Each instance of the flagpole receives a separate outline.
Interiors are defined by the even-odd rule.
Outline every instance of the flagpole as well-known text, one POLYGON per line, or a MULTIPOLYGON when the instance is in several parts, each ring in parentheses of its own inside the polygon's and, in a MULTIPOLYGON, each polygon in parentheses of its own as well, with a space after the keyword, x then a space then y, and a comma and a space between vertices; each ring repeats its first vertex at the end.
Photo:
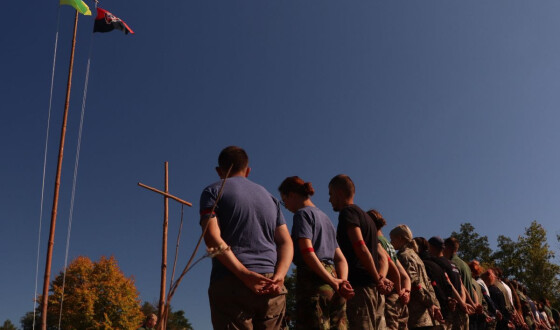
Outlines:
POLYGON ((72 76, 76 39, 78 20, 78 12, 76 9, 72 43, 68 78, 66 95, 64 111, 62 124, 57 167, 55 180, 55 184, 51 217, 50 230, 45 270, 43 287, 41 321, 41 330, 47 330, 47 312, 49 287, 54 239, 57 213, 60 182, 62 164, 66 130, 69 105, 72 76))

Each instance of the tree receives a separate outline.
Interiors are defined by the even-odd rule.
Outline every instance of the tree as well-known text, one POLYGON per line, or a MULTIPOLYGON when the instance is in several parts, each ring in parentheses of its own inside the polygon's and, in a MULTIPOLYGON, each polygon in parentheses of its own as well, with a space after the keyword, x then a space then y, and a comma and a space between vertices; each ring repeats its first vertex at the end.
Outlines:
POLYGON ((520 276, 522 272, 522 262, 520 253, 519 244, 515 242, 510 238, 503 235, 499 235, 498 238, 498 250, 493 254, 493 258, 495 261, 496 266, 500 268, 507 277, 520 279, 519 275, 520 276))
POLYGON ((559 290, 560 284, 559 278, 560 274, 560 267, 550 261, 554 259, 554 253, 550 248, 547 242, 545 229, 534 220, 529 227, 525 229, 525 235, 519 238, 519 246, 521 258, 523 262, 523 270, 519 277, 527 286, 530 293, 539 298, 552 298, 550 294, 559 290))
POLYGON ((525 234, 518 237, 517 243, 508 237, 502 236, 498 236, 498 245, 500 249, 494 254, 496 261, 496 265, 501 268, 505 277, 514 278, 524 283, 528 290, 529 296, 536 298, 547 298, 553 301, 559 301, 560 281, 560 266, 551 262, 554 257, 554 253, 550 248, 547 242, 546 235, 546 231, 537 221, 533 221, 529 227, 525 228, 525 234))
POLYGON ((183 310, 179 310, 173 313, 170 307, 170 312, 167 325, 167 329, 170 330, 193 330, 193 327, 185 316, 185 312, 183 310))
POLYGON ((458 252, 458 256, 465 261, 468 262, 472 260, 477 260, 482 263, 488 264, 492 264, 492 251, 489 245, 487 236, 481 236, 475 232, 475 229, 473 225, 469 223, 461 223, 459 233, 453 231, 451 236, 456 238, 459 242, 460 246, 458 252))
POLYGON ((296 311, 296 283, 297 269, 293 269, 291 274, 285 278, 284 284, 287 290, 286 303, 286 313, 285 320, 287 325, 289 329, 295 329, 296 311))
MULTIPOLYGON (((25 314, 20 320, 20 324, 23 330, 30 330, 34 329, 33 324, 33 319, 34 313, 35 312, 31 311, 25 314)), ((35 315, 35 328, 41 327, 40 326, 41 322, 40 313, 40 309, 37 309, 35 315)))
MULTIPOLYGON (((185 312, 182 310, 175 311, 174 313, 171 305, 167 325, 167 330, 193 330, 193 328, 189 321, 185 316, 185 312)), ((157 304, 152 304, 148 302, 144 302, 141 309, 145 317, 151 314, 158 314, 155 305, 157 304)))
POLYGON ((7 321, 6 319, 2 326, 0 326, 0 330, 17 330, 17 329, 13 323, 8 319, 7 321))
MULTIPOLYGON (((102 257, 98 262, 92 262, 89 258, 81 256, 72 261, 66 270, 66 279, 64 287, 64 299, 62 303, 61 329, 136 329, 141 323, 143 319, 137 290, 132 278, 126 278, 118 266, 114 257, 102 257)), ((61 305, 63 274, 62 272, 52 281, 50 291, 53 292, 49 297, 47 324, 58 326, 58 322, 61 305)))

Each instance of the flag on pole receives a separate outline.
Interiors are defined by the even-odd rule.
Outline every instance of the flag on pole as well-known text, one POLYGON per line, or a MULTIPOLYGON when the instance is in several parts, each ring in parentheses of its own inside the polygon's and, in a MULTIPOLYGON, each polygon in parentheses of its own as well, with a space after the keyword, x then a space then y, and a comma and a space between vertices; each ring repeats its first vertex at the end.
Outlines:
POLYGON ((118 29, 122 31, 126 34, 130 33, 135 34, 126 23, 108 11, 98 7, 97 10, 97 15, 94 24, 94 32, 109 32, 115 29, 118 29))
POLYGON ((60 0, 60 5, 68 5, 73 7, 79 12, 84 15, 91 15, 91 12, 88 6, 81 0, 60 0))

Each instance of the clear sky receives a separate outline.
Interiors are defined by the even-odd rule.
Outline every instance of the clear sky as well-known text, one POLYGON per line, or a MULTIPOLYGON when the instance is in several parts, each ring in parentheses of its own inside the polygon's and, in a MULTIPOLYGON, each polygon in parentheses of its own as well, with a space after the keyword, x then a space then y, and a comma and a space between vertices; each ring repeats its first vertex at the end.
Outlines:
MULTIPOLYGON (((137 34, 126 36, 118 31, 93 36, 92 62, 69 253, 71 259, 81 254, 96 260, 103 255, 114 255, 125 275, 134 277, 142 300, 154 302, 158 300, 161 253, 162 197, 136 186, 137 182, 163 188, 163 161, 170 161, 170 192, 197 205, 202 188, 217 179, 214 169, 219 151, 227 145, 240 145, 249 153, 253 179, 274 193, 285 176, 298 175, 313 184, 317 192, 312 200, 337 222, 328 202, 327 183, 335 174, 346 173, 354 179, 357 188, 356 203, 364 208, 376 207, 386 217, 389 229, 400 223, 408 224, 415 235, 446 237, 463 222, 471 222, 480 234, 488 235, 493 248, 499 233, 515 238, 535 219, 544 226, 550 236, 549 243, 558 252, 554 235, 559 232, 560 190, 560 112, 560 26, 558 1, 483 0, 351 1, 314 0, 178 1, 106 1, 99 5, 126 21, 137 34)), ((1 157, 0 220, 0 323, 9 318, 18 326, 20 317, 33 308, 43 155, 58 5, 54 0, 32 3, 11 0, 3 4, 5 30, 0 37, 1 157)), ((63 267, 78 124, 93 18, 80 16, 75 68, 53 260, 53 278, 63 267)), ((73 18, 72 8, 60 8, 59 40, 46 183, 38 288, 41 293, 73 18)), ((207 292, 210 264, 206 259, 188 274, 171 303, 177 309, 183 309, 196 329, 211 329, 207 292)), ((185 210, 185 223, 179 255, 181 269, 199 236, 198 207, 185 210)), ((172 260, 181 207, 170 202, 170 265, 172 260)), ((284 212, 291 229, 291 213, 284 212)))

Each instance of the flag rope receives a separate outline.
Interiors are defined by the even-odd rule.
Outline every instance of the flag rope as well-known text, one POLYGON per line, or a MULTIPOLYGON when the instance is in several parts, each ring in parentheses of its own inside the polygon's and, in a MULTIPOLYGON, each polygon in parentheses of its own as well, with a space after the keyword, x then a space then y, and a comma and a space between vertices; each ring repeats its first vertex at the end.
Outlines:
POLYGON ((36 318, 36 307, 37 297, 38 277, 39 269, 40 249, 42 229, 42 221, 44 202, 44 196, 47 158, 48 152, 48 146, 52 105, 54 81, 56 64, 59 32, 60 12, 60 5, 58 5, 57 13, 56 28, 53 56, 53 61, 51 75, 51 80, 50 89, 48 110, 46 131, 43 166, 41 191, 39 223, 38 228, 38 236, 35 279, 35 284, 33 304, 33 318, 32 329, 35 330, 36 318))
MULTIPOLYGON (((91 35, 86 72, 82 101, 80 122, 77 143, 74 168, 72 188, 70 206, 66 245, 63 273, 63 279, 61 295, 58 325, 58 329, 61 330, 61 322, 64 298, 65 284, 69 251, 74 205, 77 180, 78 169, 81 145, 86 101, 88 88, 90 67, 93 44, 93 32, 91 35)), ((96 12, 98 1, 95 1, 95 12, 96 12)))

